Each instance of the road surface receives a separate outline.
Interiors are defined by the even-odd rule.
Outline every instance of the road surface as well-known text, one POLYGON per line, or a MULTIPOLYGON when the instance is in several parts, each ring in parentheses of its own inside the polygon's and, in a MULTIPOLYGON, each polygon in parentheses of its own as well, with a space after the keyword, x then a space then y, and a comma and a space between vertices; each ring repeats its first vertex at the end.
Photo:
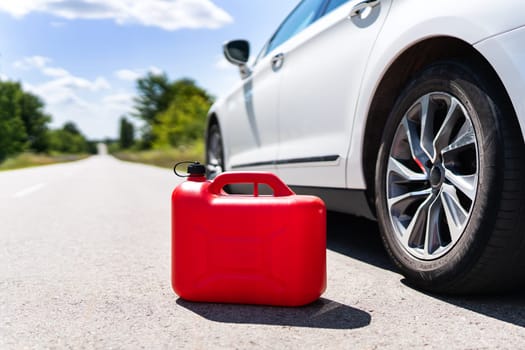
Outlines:
POLYGON ((377 228, 373 223, 341 215, 330 214, 328 228, 328 288, 320 301, 304 308, 287 308, 189 303, 178 298, 170 288, 170 193, 179 180, 169 170, 117 161, 109 156, 96 156, 79 162, 0 173, 0 349, 45 348, 108 348, 271 349, 353 348, 362 349, 387 348, 464 349, 525 348, 525 293, 481 298, 457 298, 428 295, 407 286, 388 260, 378 238, 377 228))

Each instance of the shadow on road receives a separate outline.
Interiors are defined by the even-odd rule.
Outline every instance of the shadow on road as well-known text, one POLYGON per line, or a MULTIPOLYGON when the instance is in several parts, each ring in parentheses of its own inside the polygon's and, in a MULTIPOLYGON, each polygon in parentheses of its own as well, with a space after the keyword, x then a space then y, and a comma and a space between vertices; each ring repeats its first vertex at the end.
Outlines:
POLYGON ((271 325, 316 328, 331 329, 354 329, 364 327, 369 325, 371 321, 371 315, 364 311, 323 298, 311 304, 301 307, 280 307, 249 305, 202 303, 189 302, 179 298, 177 304, 211 321, 226 323, 271 325))
POLYGON ((328 212, 327 219, 327 247, 328 249, 378 267, 387 270, 395 271, 395 267, 389 258, 382 244, 377 223, 366 219, 333 212, 328 212))
MULTIPOLYGON (((327 248, 331 250, 386 270, 397 271, 395 266, 390 260, 382 245, 378 227, 376 222, 348 215, 329 212, 327 219, 327 248)), ((489 296, 443 296, 420 291, 428 296, 480 314, 525 328, 525 291, 489 296)), ((412 288, 406 280, 400 279, 402 283, 412 288)))
MULTIPOLYGON (((522 291, 498 295, 483 296, 485 295, 475 296, 444 296, 423 292, 421 292, 431 297, 471 311, 502 321, 521 327, 525 327, 525 292, 522 291)), ((403 284, 409 285, 404 279, 403 284)))

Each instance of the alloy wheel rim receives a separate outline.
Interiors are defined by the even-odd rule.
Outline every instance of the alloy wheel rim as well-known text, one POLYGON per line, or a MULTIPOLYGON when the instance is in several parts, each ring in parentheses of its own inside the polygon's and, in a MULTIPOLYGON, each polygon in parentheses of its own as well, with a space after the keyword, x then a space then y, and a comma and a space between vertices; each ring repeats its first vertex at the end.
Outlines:
POLYGON ((469 114, 464 106, 456 97, 444 92, 433 92, 420 97, 405 113, 395 133, 389 154, 386 177, 387 208, 397 241, 409 254, 418 259, 425 260, 436 259, 448 253, 461 238, 470 219, 476 198, 479 175, 479 152, 474 128, 469 114))

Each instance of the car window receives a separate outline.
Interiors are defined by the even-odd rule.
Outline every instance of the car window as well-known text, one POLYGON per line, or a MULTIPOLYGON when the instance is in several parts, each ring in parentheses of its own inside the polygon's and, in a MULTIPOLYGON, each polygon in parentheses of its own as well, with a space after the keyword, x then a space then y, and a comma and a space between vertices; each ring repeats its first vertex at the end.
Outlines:
POLYGON ((331 0, 328 5, 325 11, 325 13, 328 13, 337 8, 345 3, 346 3, 350 0, 331 0))
POLYGON ((303 0, 286 19, 281 25, 270 41, 265 53, 269 52, 295 35, 317 19, 321 6, 326 0, 303 0))

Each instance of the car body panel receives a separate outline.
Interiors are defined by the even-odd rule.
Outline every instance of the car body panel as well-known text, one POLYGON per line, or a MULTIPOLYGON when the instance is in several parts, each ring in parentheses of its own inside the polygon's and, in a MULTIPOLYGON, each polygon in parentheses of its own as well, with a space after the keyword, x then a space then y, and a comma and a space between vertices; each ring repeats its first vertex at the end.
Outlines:
MULTIPOLYGON (((472 2, 460 2, 451 0, 431 1, 404 0, 394 2, 385 24, 372 52, 363 81, 360 97, 355 114, 353 131, 350 143, 347 166, 347 187, 354 189, 366 189, 366 184, 363 169, 363 151, 366 146, 365 133, 366 121, 375 92, 388 69, 399 56, 406 50, 417 43, 435 37, 451 37, 459 39, 473 45, 499 33, 514 29, 524 23, 525 19, 522 15, 525 11, 525 2, 513 0, 503 1, 497 3, 489 1, 477 1, 474 7, 472 2), (411 13, 411 21, 405 21, 403 13, 411 13)), ((489 58, 489 62, 493 67, 500 64, 489 58)), ((521 60, 521 66, 525 70, 525 60, 521 60)))
POLYGON ((388 12, 391 0, 383 0, 380 6, 376 6, 365 17, 355 16, 349 19, 349 15, 357 1, 351 1, 321 18, 280 48, 285 58, 282 70, 279 110, 279 127, 280 139, 278 159, 278 174, 289 184, 296 185, 341 188, 346 187, 345 170, 347 152, 352 129, 352 117, 359 94, 362 76, 367 63, 369 54, 388 12), (338 157, 337 161, 330 161, 310 163, 287 164, 287 160, 305 158, 307 154, 310 157, 338 157), (341 50, 341 38, 345 38, 345 42, 352 43, 347 50, 341 50))
POLYGON ((492 37, 476 44, 475 48, 482 53, 485 58, 490 62, 502 81, 511 100, 519 120, 522 134, 525 141, 525 27, 521 27, 511 31, 492 37))
POLYGON ((224 134, 225 164, 227 170, 268 170, 277 172, 290 185, 366 190, 363 166, 363 153, 367 143, 365 136, 368 115, 375 92, 390 66, 409 48, 422 41, 438 37, 456 38, 472 46, 484 56, 500 77, 510 96, 525 136, 525 72, 524 25, 525 1, 517 0, 492 1, 484 0, 473 2, 450 0, 431 1, 411 0, 381 1, 381 10, 385 20, 364 36, 356 35, 359 27, 348 18, 349 10, 359 2, 352 0, 316 21, 304 30, 270 52, 255 65, 252 77, 239 83, 230 95, 217 101, 209 112, 217 116, 224 134), (252 88, 254 109, 263 111, 255 116, 257 130, 261 133, 258 144, 253 125, 246 116, 245 87, 249 81, 253 82, 252 88), (285 53, 285 65, 276 73, 267 68, 276 53, 285 53), (328 55, 336 49, 342 50, 336 55, 328 55), (252 166, 235 167, 244 163, 252 166), (357 44, 352 40, 362 40, 357 44))
MULTIPOLYGON (((270 57, 265 57, 253 70, 250 76, 242 81, 224 101, 219 115, 223 118, 220 122, 221 127, 225 139, 230 142, 225 142, 227 164, 227 168, 232 168, 239 164, 250 164, 256 161, 267 161, 271 162, 277 157, 278 139, 277 111, 280 76, 273 74, 270 57)), ((270 166, 267 170, 275 170, 270 166)))

